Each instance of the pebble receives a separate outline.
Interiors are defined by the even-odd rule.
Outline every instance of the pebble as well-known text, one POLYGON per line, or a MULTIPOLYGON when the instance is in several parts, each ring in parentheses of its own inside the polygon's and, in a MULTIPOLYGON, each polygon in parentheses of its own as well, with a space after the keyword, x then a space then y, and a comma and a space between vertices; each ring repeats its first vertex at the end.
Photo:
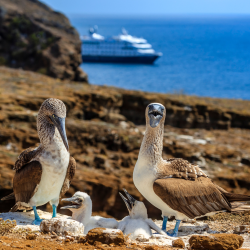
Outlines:
POLYGON ((180 239, 173 240, 172 242, 172 246, 177 248, 181 248, 181 249, 185 248, 185 244, 182 239, 178 238, 180 239))

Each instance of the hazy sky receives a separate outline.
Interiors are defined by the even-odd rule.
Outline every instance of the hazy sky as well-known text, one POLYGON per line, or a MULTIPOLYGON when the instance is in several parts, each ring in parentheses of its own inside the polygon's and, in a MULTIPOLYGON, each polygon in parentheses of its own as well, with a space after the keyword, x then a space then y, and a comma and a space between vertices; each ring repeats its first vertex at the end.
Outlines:
POLYGON ((150 14, 154 15, 161 14, 159 15, 170 14, 250 14, 250 0, 40 0, 47 4, 55 10, 57 10, 67 14, 95 14, 110 15, 108 14, 116 15, 139 14, 143 15, 150 14))

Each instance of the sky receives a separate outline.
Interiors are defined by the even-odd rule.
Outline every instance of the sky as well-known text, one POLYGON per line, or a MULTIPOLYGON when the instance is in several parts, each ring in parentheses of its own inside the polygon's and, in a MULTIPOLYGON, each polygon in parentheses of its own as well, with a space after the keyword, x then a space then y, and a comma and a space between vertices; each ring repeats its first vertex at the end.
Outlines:
POLYGON ((110 15, 147 15, 149 14, 154 15, 177 14, 250 14, 250 0, 40 0, 55 10, 68 14, 110 15))

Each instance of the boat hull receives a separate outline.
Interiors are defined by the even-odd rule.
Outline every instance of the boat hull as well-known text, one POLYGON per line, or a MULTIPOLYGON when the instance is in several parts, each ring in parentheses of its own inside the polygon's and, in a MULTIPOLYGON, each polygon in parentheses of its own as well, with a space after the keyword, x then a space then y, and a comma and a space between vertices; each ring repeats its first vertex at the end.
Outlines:
POLYGON ((145 56, 125 56, 127 57, 121 56, 96 56, 86 55, 82 55, 82 60, 83 62, 102 63, 118 63, 137 64, 153 64, 155 60, 159 57, 159 55, 145 56))

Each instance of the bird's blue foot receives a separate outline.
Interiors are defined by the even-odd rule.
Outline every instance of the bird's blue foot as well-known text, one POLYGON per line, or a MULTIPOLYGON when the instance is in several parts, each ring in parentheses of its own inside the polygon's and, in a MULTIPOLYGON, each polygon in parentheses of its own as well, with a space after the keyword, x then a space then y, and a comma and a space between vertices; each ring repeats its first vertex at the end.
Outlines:
POLYGON ((36 207, 37 206, 33 206, 34 213, 35 217, 35 219, 32 223, 32 225, 40 225, 41 221, 43 220, 41 219, 40 218, 37 212, 36 207))
POLYGON ((166 231, 168 218, 169 217, 165 216, 163 217, 162 230, 165 231, 166 231))
POLYGON ((167 235, 173 237, 177 237, 178 236, 178 232, 168 233, 167 231, 167 235))
POLYGON ((174 229, 173 232, 174 233, 168 233, 167 231, 167 235, 173 237, 177 237, 178 236, 178 232, 179 226, 181 222, 181 220, 176 220, 176 224, 174 229))
POLYGON ((35 219, 32 223, 32 225, 38 225, 38 227, 43 220, 41 219, 35 219))
POLYGON ((53 211, 52 218, 55 218, 56 216, 57 210, 57 206, 56 205, 52 205, 53 211))

